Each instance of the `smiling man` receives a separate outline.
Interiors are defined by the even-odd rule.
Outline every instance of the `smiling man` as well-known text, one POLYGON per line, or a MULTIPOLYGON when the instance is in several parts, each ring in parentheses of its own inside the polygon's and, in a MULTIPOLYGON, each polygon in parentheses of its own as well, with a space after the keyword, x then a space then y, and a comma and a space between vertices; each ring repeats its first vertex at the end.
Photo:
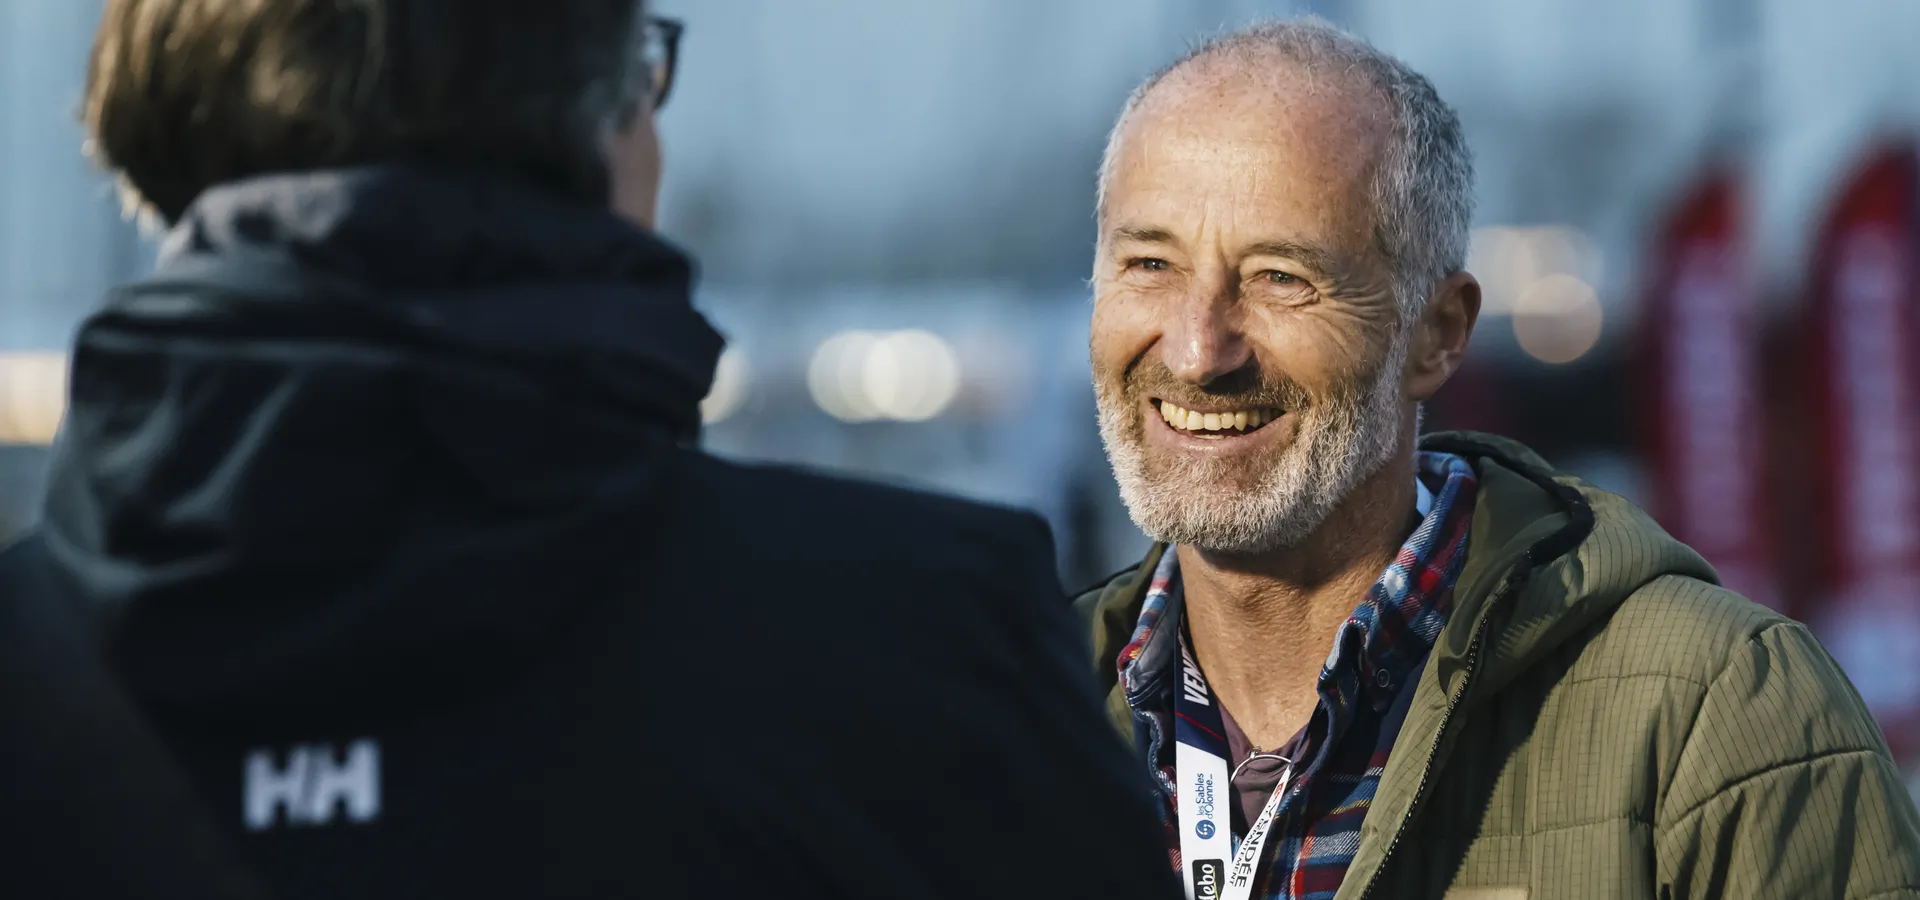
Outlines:
POLYGON ((1140 87, 1115 126, 1102 172, 1091 352, 1105 443, 1131 515, 1157 542, 1142 564, 1081 597, 1115 726, 1133 742, 1163 794, 1170 857, 1192 897, 1920 897, 1920 827, 1880 734, 1845 678, 1803 627, 1719 588, 1707 563, 1624 500, 1557 473, 1523 446, 1482 435, 1419 436, 1419 408, 1458 368, 1479 314, 1480 288, 1465 266, 1473 172, 1457 118, 1423 76, 1324 24, 1306 21, 1261 26, 1209 42, 1140 87))

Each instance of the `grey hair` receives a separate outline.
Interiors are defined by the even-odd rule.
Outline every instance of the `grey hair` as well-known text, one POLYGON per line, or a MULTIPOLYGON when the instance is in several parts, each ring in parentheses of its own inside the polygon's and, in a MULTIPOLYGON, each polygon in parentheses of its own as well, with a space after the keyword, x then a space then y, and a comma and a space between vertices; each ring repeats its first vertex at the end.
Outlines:
POLYGON ((1142 82, 1129 97, 1109 137, 1099 173, 1098 208, 1104 215, 1107 191, 1120 138, 1129 118, 1154 89, 1174 73, 1199 63, 1229 58, 1248 68, 1276 57, 1303 67, 1310 75, 1356 76, 1383 101, 1390 129, 1383 155, 1373 175, 1371 193, 1377 216, 1375 240, 1392 266, 1404 323, 1417 318, 1436 283, 1465 268, 1474 203, 1472 158, 1456 113, 1439 95, 1429 80, 1391 55, 1315 16, 1259 24, 1210 39, 1142 82))

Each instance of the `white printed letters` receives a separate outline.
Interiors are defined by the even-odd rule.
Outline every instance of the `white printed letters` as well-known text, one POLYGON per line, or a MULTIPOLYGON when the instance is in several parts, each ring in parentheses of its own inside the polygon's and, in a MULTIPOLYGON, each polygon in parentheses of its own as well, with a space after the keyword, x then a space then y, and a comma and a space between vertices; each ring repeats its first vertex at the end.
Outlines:
POLYGON ((332 745, 297 745, 287 753, 285 767, 276 766, 276 753, 265 748, 249 754, 245 766, 244 805, 245 824, 249 830, 259 831, 274 827, 283 809, 288 825, 327 825, 343 803, 349 820, 360 824, 378 817, 381 801, 379 745, 368 738, 349 744, 343 760, 332 745))
POLYGON ((1182 665, 1181 669, 1183 693, 1188 701, 1202 706, 1210 706, 1207 685, 1188 649, 1182 644, 1182 665))

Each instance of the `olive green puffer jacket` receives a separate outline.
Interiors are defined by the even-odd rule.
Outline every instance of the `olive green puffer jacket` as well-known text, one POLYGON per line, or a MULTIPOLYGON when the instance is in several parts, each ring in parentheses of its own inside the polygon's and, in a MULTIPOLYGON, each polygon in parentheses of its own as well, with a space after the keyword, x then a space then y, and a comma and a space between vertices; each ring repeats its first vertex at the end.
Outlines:
MULTIPOLYGON (((1515 443, 1478 434, 1430 436, 1422 446, 1467 456, 1481 476, 1467 560, 1456 586, 1453 612, 1418 683, 1339 898, 1447 898, 1451 900, 1548 900, 1552 898, 1920 898, 1920 819, 1875 724, 1845 676, 1804 627, 1718 587, 1706 562, 1621 498, 1551 472, 1542 459, 1515 443)), ((1110 689, 1108 708, 1115 727, 1131 741, 1135 723, 1116 682, 1115 657, 1131 636, 1150 573, 1165 548, 1157 545, 1142 564, 1076 601, 1092 628, 1095 672, 1110 689)))

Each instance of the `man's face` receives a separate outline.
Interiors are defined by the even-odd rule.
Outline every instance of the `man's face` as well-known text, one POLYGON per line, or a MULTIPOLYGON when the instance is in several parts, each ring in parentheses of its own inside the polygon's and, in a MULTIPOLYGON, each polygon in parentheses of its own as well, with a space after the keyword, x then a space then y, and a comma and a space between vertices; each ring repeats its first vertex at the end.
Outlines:
POLYGON ((1258 76, 1215 75, 1201 68, 1175 74, 1144 101, 1120 135, 1101 218, 1091 348, 1103 437, 1127 504, 1139 526, 1155 537, 1229 555, 1293 546, 1315 531, 1344 497, 1397 453, 1410 413, 1400 381, 1406 348, 1389 265, 1376 246, 1369 177, 1385 132, 1373 96, 1271 71, 1258 76))
POLYGON ((654 112, 649 105, 612 134, 608 144, 608 163, 611 192, 611 208, 618 214, 637 224, 650 229, 654 227, 657 200, 662 174, 662 154, 656 129, 654 112))

